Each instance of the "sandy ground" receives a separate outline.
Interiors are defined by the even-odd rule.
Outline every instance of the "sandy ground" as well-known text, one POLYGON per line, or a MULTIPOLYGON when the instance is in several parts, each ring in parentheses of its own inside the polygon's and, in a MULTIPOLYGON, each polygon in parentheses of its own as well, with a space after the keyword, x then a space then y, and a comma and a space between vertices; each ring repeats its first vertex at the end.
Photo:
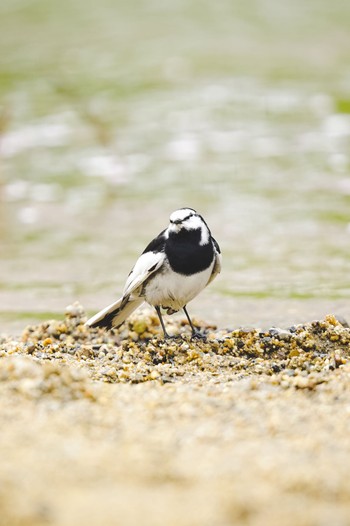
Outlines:
POLYGON ((18 339, 3 336, 0 340, 1 456, 0 483, 0 525, 7 525, 156 525, 203 526, 239 524, 260 525, 350 525, 350 399, 348 387, 350 375, 350 329, 330 315, 322 321, 292 327, 287 330, 237 330, 228 333, 206 325, 207 341, 190 341, 188 327, 178 321, 171 322, 169 330, 182 337, 165 343, 160 340, 158 323, 153 314, 139 312, 123 329, 108 334, 83 327, 84 313, 80 306, 72 306, 63 321, 50 321, 25 329, 18 339))

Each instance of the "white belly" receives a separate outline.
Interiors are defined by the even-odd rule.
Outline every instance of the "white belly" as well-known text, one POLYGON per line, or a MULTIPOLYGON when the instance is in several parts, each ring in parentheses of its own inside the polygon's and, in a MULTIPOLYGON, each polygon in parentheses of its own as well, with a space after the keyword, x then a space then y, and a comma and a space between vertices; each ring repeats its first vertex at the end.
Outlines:
POLYGON ((161 306, 165 308, 170 308, 176 311, 181 309, 202 291, 208 283, 213 267, 213 263, 208 269, 190 276, 186 276, 176 273, 169 269, 164 272, 160 272, 152 279, 147 284, 144 292, 146 301, 153 306, 161 306))

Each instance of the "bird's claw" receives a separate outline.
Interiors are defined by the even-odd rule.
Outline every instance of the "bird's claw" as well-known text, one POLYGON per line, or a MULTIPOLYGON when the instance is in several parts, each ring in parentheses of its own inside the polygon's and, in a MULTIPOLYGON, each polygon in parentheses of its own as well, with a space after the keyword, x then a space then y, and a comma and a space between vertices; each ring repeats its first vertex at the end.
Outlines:
POLYGON ((191 339, 197 339, 199 340, 206 341, 207 337, 203 334, 198 331, 194 331, 192 334, 191 339))

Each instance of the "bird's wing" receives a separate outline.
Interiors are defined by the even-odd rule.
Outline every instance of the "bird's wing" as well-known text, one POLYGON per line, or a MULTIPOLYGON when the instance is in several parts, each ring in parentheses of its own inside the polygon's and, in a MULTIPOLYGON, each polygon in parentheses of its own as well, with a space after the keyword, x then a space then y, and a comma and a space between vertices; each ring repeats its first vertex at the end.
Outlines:
POLYGON ((165 252, 158 252, 148 251, 150 252, 145 252, 140 256, 128 277, 124 288, 123 295, 124 299, 127 295, 128 296, 134 292, 146 279, 160 268, 164 262, 165 256, 165 252))
POLYGON ((217 275, 221 272, 222 264, 222 257, 220 248, 216 240, 212 237, 212 239, 214 250, 214 255, 215 259, 213 268, 212 273, 209 279, 208 284, 214 280, 217 275))

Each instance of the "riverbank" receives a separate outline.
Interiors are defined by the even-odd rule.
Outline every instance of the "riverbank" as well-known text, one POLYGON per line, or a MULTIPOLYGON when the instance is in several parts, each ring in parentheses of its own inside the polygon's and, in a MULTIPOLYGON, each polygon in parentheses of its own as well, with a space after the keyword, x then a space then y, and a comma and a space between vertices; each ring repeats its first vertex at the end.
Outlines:
POLYGON ((158 321, 152 312, 138 312, 122 330, 109 333, 84 328, 85 313, 78 304, 68 308, 64 319, 48 321, 25 329, 20 338, 3 337, 0 346, 1 449, 3 458, 0 479, 1 524, 53 525, 94 524, 165 524, 169 525, 292 524, 314 525, 324 523, 347 524, 350 515, 348 387, 350 372, 349 356, 350 332, 345 321, 330 315, 323 320, 282 329, 260 330, 250 329, 220 330, 209 324, 201 324, 207 336, 207 341, 190 341, 188 325, 181 321, 170 321, 169 331, 182 336, 169 342, 160 341, 158 321))

